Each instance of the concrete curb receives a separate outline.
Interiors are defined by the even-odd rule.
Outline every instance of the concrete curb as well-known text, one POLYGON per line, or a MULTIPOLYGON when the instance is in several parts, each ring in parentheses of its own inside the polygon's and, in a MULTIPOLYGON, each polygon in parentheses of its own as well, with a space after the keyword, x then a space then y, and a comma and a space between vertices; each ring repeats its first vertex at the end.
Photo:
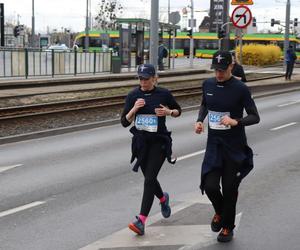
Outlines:
MULTIPOLYGON (((0 145, 11 143, 28 140, 51 136, 59 135, 78 131, 85 130, 107 126, 117 124, 120 122, 120 119, 112 119, 103 121, 84 124, 65 127, 35 132, 18 135, 4 137, 0 139, 0 145)), ((260 88, 258 93, 253 94, 253 98, 261 98, 270 96, 275 95, 287 93, 300 90, 300 86, 296 87, 291 87, 285 88, 287 87, 280 83, 281 89, 273 91, 262 90, 264 87, 268 89, 273 87, 273 85, 263 86, 261 90, 260 88)), ((199 108, 199 104, 194 106, 183 108, 184 112, 195 110, 199 108)), ((300 84, 300 81, 289 85, 300 84)), ((277 86, 280 84, 276 84, 277 86)), ((250 87, 251 90, 251 86, 250 87)))
MULTIPOLYGON (((72 85, 76 83, 84 84, 93 83, 118 81, 118 82, 122 81, 135 80, 137 73, 135 72, 131 72, 127 73, 107 74, 99 75, 85 76, 65 77, 49 78, 27 79, 1 80, 0 83, 0 89, 19 88, 40 87, 55 86, 68 85, 72 85)), ((176 76, 180 76, 190 74, 192 75, 197 74, 205 74, 210 72, 204 69, 186 69, 184 70, 178 70, 176 71, 170 70, 162 72, 158 72, 159 77, 162 78, 176 76)))

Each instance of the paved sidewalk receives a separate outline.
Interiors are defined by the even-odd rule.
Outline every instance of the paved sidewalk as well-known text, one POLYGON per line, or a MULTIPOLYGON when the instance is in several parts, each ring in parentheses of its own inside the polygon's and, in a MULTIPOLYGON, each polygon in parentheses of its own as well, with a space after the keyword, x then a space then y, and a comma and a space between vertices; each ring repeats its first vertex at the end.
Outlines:
MULTIPOLYGON (((15 96, 46 94, 64 92, 81 91, 100 90, 106 88, 121 86, 127 86, 129 85, 134 86, 138 86, 138 81, 135 77, 135 74, 131 74, 129 79, 131 80, 118 79, 111 80, 107 78, 109 80, 95 83, 84 83, 66 84, 56 85, 52 86, 50 85, 34 87, 15 88, 9 89, 4 89, 0 90, 0 98, 6 97, 15 96)), ((176 76, 171 76, 169 77, 166 75, 162 78, 159 79, 158 83, 178 82, 182 82, 187 80, 192 81, 201 81, 214 76, 213 72, 209 73, 195 74, 176 76)), ((256 87, 261 86, 289 84, 290 85, 294 83, 300 82, 300 74, 294 74, 291 81, 287 81, 282 77, 264 80, 255 81, 247 82, 247 85, 251 87, 256 87)), ((281 73, 274 70, 274 74, 281 73)), ((264 71, 260 70, 259 72, 261 73, 264 71)), ((105 77, 110 77, 108 76, 102 76, 105 77)))

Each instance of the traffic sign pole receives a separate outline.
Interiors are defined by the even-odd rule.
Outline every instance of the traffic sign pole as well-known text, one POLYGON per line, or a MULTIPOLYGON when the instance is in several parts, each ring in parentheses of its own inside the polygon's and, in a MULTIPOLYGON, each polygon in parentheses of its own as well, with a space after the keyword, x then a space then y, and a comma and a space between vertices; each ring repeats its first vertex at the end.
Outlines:
POLYGON ((222 22, 225 28, 225 36, 221 41, 221 49, 224 50, 229 50, 230 46, 230 32, 229 25, 225 25, 230 21, 229 18, 229 2, 228 0, 224 0, 223 3, 223 13, 222 22))

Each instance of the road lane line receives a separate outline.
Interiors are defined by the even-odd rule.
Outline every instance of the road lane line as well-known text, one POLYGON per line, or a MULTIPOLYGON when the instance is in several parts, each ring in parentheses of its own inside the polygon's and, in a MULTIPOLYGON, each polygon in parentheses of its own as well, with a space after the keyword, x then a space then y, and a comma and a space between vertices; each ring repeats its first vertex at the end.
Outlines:
POLYGON ((295 125, 296 124, 298 123, 296 122, 290 122, 292 123, 285 124, 281 126, 279 126, 271 129, 269 130, 274 131, 284 128, 295 125))
POLYGON ((23 164, 15 164, 17 165, 5 166, 0 166, 0 173, 14 168, 23 166, 23 164))
POLYGON ((205 150, 200 150, 202 151, 199 151, 189 154, 181 156, 177 158, 177 161, 179 161, 189 158, 193 157, 197 155, 199 155, 205 153, 205 150))
POLYGON ((295 104, 300 103, 300 100, 296 101, 292 101, 282 104, 276 106, 278 107, 283 107, 295 104))
POLYGON ((25 210, 41 205, 47 202, 43 201, 37 201, 35 202, 34 202, 21 206, 8 210, 1 212, 0 213, 0 218, 5 216, 9 215, 25 210))
MULTIPOLYGON (((181 246, 186 245, 179 249, 199 249, 192 246, 200 246, 202 247, 211 245, 216 243, 216 234, 212 232, 210 224, 188 225, 177 225, 159 226, 161 225, 149 226, 161 219, 161 214, 157 214, 150 217, 152 221, 147 223, 146 234, 142 237, 138 237, 127 228, 122 229, 81 248, 78 250, 90 250, 111 249, 120 248, 120 249, 144 247, 181 246)), ((190 207, 196 203, 190 202, 186 202, 182 204, 174 207, 174 214, 182 210, 190 207)), ((236 217, 236 231, 237 231, 240 221, 242 213, 239 213, 236 217)))

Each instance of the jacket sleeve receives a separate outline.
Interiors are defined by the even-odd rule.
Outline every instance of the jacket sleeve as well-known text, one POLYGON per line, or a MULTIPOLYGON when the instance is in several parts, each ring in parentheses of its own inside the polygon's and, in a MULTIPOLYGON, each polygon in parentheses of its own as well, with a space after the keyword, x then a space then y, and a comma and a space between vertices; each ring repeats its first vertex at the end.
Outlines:
POLYGON ((205 83, 203 83, 202 92, 202 99, 198 114, 197 122, 203 122, 208 113, 206 102, 205 95, 205 89, 204 91, 205 87, 204 88, 205 84, 205 83))
POLYGON ((240 119, 236 119, 238 120, 238 124, 243 126, 247 126, 259 123, 260 119, 256 106, 251 106, 253 107, 249 107, 245 108, 246 112, 247 112, 247 116, 244 117, 240 119))
POLYGON ((255 103, 247 86, 245 86, 243 101, 243 103, 245 110, 247 114, 245 117, 238 119, 238 124, 243 126, 247 126, 259 123, 260 121, 260 117, 255 103))
POLYGON ((179 111, 179 115, 177 116, 180 116, 182 112, 182 110, 180 106, 177 102, 174 97, 171 93, 172 92, 169 92, 168 105, 169 108, 171 109, 175 109, 179 111))
POLYGON ((132 123, 130 122, 126 119, 126 116, 133 106, 133 98, 129 94, 126 98, 124 108, 121 115, 121 123, 123 127, 127 127, 132 123))

